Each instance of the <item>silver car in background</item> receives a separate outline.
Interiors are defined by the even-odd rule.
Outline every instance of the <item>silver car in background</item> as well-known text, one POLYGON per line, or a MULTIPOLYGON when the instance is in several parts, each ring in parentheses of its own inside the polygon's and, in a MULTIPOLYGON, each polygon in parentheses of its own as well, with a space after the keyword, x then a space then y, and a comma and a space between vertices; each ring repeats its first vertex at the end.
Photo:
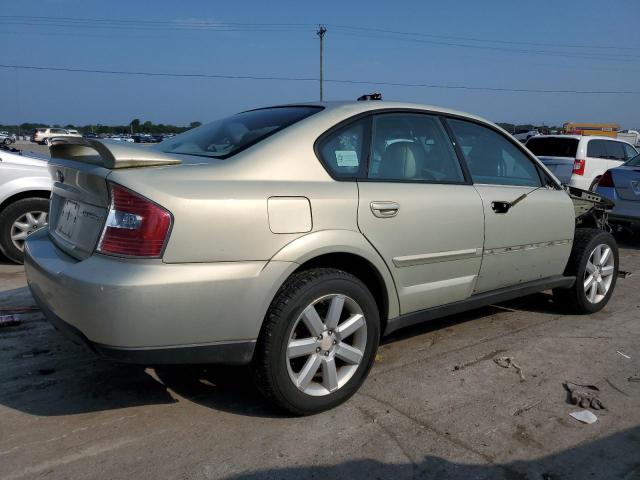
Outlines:
POLYGON ((610 233, 576 227, 574 204, 567 193, 537 159, 507 132, 481 118, 445 109, 405 103, 364 101, 276 106, 243 112, 189 131, 150 148, 115 142, 69 138, 52 140, 50 172, 54 181, 49 228, 28 237, 25 263, 29 287, 51 323, 106 357, 132 363, 212 363, 251 364, 259 388, 265 396, 294 414, 310 414, 336 406, 351 396, 363 382, 374 360, 380 336, 419 322, 548 289, 559 303, 577 313, 592 313, 606 306, 615 286, 618 263, 617 246, 610 233))
POLYGON ((600 179, 595 192, 613 201, 615 205, 609 212, 609 220, 613 223, 630 227, 635 230, 639 229, 640 225, 640 154, 633 158, 619 167, 613 168, 607 171, 600 179))
POLYGON ((23 259, 24 242, 28 236, 37 230, 46 226, 47 222, 52 181, 48 169, 48 156, 30 152, 23 152, 9 148, 0 147, 0 249, 7 258, 16 263, 22 263, 23 259))

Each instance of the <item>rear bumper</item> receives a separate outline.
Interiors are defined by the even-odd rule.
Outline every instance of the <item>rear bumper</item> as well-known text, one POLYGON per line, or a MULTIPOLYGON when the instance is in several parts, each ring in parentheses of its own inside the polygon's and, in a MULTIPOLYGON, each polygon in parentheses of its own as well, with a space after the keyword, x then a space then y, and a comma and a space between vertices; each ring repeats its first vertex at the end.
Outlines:
POLYGON ((268 305, 283 281, 296 265, 289 262, 235 262, 192 264, 166 264, 159 260, 128 260, 98 255, 79 261, 65 254, 51 242, 44 228, 29 237, 25 250, 25 267, 29 286, 36 300, 49 320, 67 335, 88 345, 96 352, 119 361, 138 363, 246 363, 250 360, 268 305))
POLYGON ((609 221, 623 223, 640 223, 640 201, 626 200, 621 198, 616 192, 615 188, 609 187, 603 187, 599 186, 596 190, 597 193, 613 201, 615 205, 612 209, 608 211, 608 217, 609 221))

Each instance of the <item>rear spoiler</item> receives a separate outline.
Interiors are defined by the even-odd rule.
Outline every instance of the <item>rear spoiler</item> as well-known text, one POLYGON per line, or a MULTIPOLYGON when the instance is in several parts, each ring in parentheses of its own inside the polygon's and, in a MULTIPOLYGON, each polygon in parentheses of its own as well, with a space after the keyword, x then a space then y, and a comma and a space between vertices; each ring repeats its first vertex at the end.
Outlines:
POLYGON ((134 168, 141 167, 182 164, 181 160, 172 156, 148 147, 133 146, 114 141, 107 141, 77 137, 54 137, 49 140, 51 157, 98 165, 110 169, 134 168))

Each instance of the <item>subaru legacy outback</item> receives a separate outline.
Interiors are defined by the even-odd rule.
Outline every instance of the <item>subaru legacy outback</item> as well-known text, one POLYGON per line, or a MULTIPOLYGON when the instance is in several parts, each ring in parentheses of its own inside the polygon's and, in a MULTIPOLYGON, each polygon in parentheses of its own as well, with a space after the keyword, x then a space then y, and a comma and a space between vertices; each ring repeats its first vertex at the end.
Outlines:
POLYGON ((577 207, 553 175, 522 145, 494 124, 472 115, 416 104, 364 101, 277 106, 243 112, 189 131, 150 148, 93 139, 61 138, 52 140, 49 170, 54 181, 48 226, 26 240, 25 261, 30 290, 50 321, 60 330, 86 343, 98 354, 120 361, 152 365, 194 363, 250 364, 258 387, 265 396, 294 414, 310 414, 336 406, 351 396, 368 376, 381 336, 415 323, 552 288, 556 301, 580 314, 603 309, 614 290, 618 266, 617 246, 610 234, 597 229, 575 227, 577 207))

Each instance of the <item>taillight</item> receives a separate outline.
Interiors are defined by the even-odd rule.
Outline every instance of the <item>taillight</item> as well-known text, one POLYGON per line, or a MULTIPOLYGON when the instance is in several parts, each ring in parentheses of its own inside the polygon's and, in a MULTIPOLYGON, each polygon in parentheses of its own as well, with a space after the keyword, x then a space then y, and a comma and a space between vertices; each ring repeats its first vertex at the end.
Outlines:
POLYGON ((585 167, 585 160, 583 159, 575 159, 572 173, 579 175, 584 175, 585 167))
POLYGON ((145 198, 136 194, 125 188, 115 184, 109 183, 111 202, 109 213, 97 250, 102 253, 138 257, 160 257, 171 225, 171 214, 165 209, 145 198))
POLYGON ((600 177, 598 184, 598 186, 605 187, 610 187, 610 188, 614 187, 614 184, 612 175, 609 169, 600 177))

